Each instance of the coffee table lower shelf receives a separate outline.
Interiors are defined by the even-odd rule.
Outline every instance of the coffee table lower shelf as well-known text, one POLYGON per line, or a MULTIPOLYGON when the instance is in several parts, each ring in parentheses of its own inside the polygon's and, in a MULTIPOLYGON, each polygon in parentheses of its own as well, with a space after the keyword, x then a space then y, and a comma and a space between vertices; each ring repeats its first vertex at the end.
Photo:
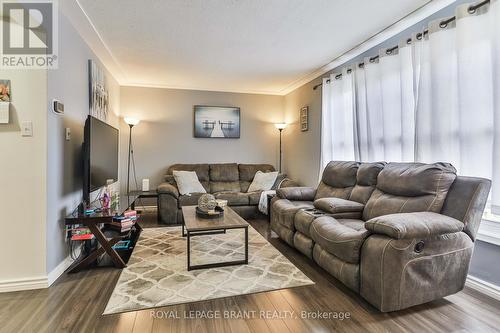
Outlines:
POLYGON ((244 265, 248 264, 248 225, 239 227, 226 228, 206 230, 194 231, 184 230, 184 223, 182 226, 182 233, 183 237, 187 237, 187 269, 188 271, 200 269, 204 269, 222 267, 230 266, 235 265, 244 265), (216 263, 203 264, 191 265, 191 237, 207 235, 220 234, 225 233, 229 229, 244 229, 245 237, 244 241, 245 249, 245 258, 241 260, 228 261, 224 262, 216 263))

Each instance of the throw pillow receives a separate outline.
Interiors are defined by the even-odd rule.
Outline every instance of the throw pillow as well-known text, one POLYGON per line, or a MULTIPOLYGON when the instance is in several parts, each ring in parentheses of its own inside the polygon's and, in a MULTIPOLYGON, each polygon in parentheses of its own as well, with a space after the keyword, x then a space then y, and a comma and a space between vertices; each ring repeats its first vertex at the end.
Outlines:
POLYGON ((180 194, 184 195, 192 193, 206 193, 205 189, 200 182, 195 171, 173 171, 173 175, 177 184, 178 189, 180 194))
POLYGON ((272 172, 264 173, 260 171, 257 171, 252 182, 249 187, 247 192, 261 191, 270 190, 274 184, 278 175, 278 171, 272 172))

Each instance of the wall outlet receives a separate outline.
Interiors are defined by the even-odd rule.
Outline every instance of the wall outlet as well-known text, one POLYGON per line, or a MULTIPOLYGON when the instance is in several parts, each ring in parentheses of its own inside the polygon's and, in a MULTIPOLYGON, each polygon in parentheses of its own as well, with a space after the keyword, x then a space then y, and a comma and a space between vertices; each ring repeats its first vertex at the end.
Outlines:
POLYGON ((149 179, 143 179, 142 182, 142 191, 146 192, 149 191, 150 183, 149 184, 149 179))
POLYGON ((65 128, 65 139, 66 141, 70 141, 71 139, 71 129, 69 128, 65 128))
POLYGON ((23 137, 32 137, 33 135, 33 125, 32 121, 23 121, 22 124, 21 128, 21 132, 23 137))

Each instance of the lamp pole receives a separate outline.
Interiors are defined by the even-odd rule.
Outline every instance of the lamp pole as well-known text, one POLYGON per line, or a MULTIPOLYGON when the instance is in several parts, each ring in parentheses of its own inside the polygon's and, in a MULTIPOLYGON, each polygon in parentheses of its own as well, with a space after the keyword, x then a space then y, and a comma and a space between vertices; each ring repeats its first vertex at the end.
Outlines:
POLYGON ((282 133, 283 129, 285 129, 287 125, 286 123, 276 123, 275 126, 279 131, 279 173, 283 172, 282 171, 282 133))
POLYGON ((283 128, 279 128, 279 134, 280 132, 279 139, 279 145, 280 149, 279 154, 279 172, 281 175, 282 169, 282 134, 283 128))
POLYGON ((131 153, 132 152, 131 147, 131 137, 132 129, 134 125, 133 124, 129 124, 129 138, 128 155, 128 159, 127 178, 127 196, 129 196, 130 192, 129 186, 130 174, 131 153))

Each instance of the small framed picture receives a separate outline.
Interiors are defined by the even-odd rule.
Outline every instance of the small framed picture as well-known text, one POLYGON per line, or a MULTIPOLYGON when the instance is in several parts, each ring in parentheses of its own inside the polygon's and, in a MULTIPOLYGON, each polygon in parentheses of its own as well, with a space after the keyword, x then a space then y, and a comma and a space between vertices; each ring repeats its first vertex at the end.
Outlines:
POLYGON ((10 102, 11 100, 11 91, 10 80, 0 80, 0 102, 10 102))
POLYGON ((306 106, 301 108, 299 117, 300 127, 301 131, 308 131, 308 106, 306 106))

